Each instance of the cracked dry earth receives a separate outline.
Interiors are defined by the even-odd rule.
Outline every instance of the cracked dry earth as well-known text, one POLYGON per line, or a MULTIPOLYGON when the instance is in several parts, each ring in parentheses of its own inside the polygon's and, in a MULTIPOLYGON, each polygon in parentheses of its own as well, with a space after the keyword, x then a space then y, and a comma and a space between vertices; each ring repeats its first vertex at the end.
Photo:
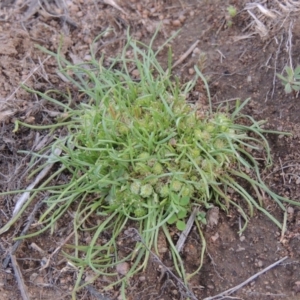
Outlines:
MULTIPOLYGON (((142 0, 98 1, 94 0, 36 1, 3 0, 0 5, 0 191, 6 191, 24 188, 31 182, 27 180, 27 169, 30 157, 18 150, 33 151, 47 132, 23 128, 14 134, 14 120, 19 119, 30 124, 50 124, 57 115, 46 101, 20 88, 21 82, 32 88, 43 92, 52 89, 64 91, 72 89, 57 72, 55 60, 35 48, 35 43, 55 52, 63 35, 62 54, 75 63, 89 59, 89 48, 96 36, 110 28, 104 36, 93 45, 99 55, 104 54, 106 60, 122 52, 128 27, 133 38, 148 42, 159 25, 162 24, 154 47, 158 47, 176 31, 181 30, 174 40, 170 41, 175 62, 199 39, 197 46, 189 56, 174 68, 174 73, 184 81, 193 77, 193 64, 201 64, 204 75, 208 78, 214 105, 226 102, 231 104, 234 98, 252 99, 245 111, 257 120, 267 120, 266 128, 290 132, 291 136, 266 135, 271 147, 274 163, 272 167, 262 171, 264 179, 274 191, 299 202, 300 188, 299 134, 300 124, 300 100, 297 94, 286 95, 282 86, 275 74, 282 71, 287 64, 300 65, 300 20, 299 5, 285 15, 280 4, 285 5, 288 1, 263 1, 211 0, 142 0), (228 5, 236 6, 238 13, 229 27, 228 5), (269 9, 277 18, 263 14, 257 4, 269 9), (258 27, 254 15, 265 27, 258 27)), ((199 299, 216 295, 242 282, 282 257, 289 256, 286 260, 241 288, 230 297, 221 299, 300 299, 300 208, 287 206, 286 232, 283 236, 279 229, 264 216, 257 212, 242 235, 238 234, 240 218, 235 209, 226 213, 219 211, 207 212, 209 226, 203 227, 207 244, 203 267, 190 281, 189 287, 199 299)), ((76 281, 76 271, 68 265, 61 253, 56 254, 47 268, 41 269, 45 261, 70 233, 70 220, 64 220, 53 235, 46 233, 40 236, 24 240, 17 249, 15 257, 30 299, 71 299, 71 292, 76 281)), ((128 284, 127 299, 158 299, 163 300, 186 299, 183 292, 168 274, 163 274, 161 266, 153 259, 144 273, 135 275, 128 284)), ((14 243, 13 238, 19 235, 26 223, 32 207, 10 231, 0 236, 0 252, 2 263, 0 270, 0 299, 24 299, 15 278, 15 271, 7 258, 14 243)), ((196 230, 192 229, 181 253, 188 273, 192 273, 199 263, 202 246, 196 230)), ((77 293, 77 299, 121 299, 118 288, 104 292, 108 278, 99 278, 93 284, 77 293)), ((11 218, 16 196, 0 196, 0 223, 1 227, 11 218)), ((279 219, 283 221, 283 213, 271 199, 264 199, 264 206, 279 219)), ((164 264, 170 267, 169 251, 165 239, 160 239, 161 258, 164 264)), ((203 86, 199 83, 194 92, 194 96, 205 99, 203 86)), ((80 93, 72 91, 74 101, 80 101, 80 93)), ((164 53, 159 58, 162 64, 166 64, 164 53)), ((174 228, 173 239, 178 239, 179 234, 174 228)), ((86 281, 94 274, 86 273, 86 281)))

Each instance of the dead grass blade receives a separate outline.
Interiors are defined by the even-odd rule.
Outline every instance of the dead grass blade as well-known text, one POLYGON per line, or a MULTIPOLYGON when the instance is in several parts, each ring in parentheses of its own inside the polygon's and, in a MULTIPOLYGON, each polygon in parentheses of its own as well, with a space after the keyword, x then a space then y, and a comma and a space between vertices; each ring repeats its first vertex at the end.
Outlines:
POLYGON ((117 9, 126 15, 128 14, 113 0, 103 0, 104 3, 112 6, 113 7, 117 9))
MULTIPOLYGON (((40 172, 32 183, 27 187, 26 192, 24 192, 18 200, 13 211, 13 216, 14 218, 21 209, 25 202, 27 201, 31 194, 31 192, 39 183, 50 171, 52 168, 54 164, 55 163, 50 163, 52 164, 49 164, 40 172)), ((61 154, 62 150, 57 148, 54 151, 53 157, 58 156, 61 154)))
POLYGON ((248 284, 259 276, 268 271, 282 262, 288 258, 288 256, 286 256, 281 259, 267 267, 259 272, 252 276, 242 283, 226 291, 214 296, 205 298, 204 300, 210 300, 225 299, 225 298, 238 290, 248 284))
POLYGON ((193 225, 196 217, 199 210, 198 207, 196 207, 191 214, 186 225, 186 227, 184 231, 182 231, 178 240, 176 246, 177 251, 180 252, 182 249, 188 236, 193 225))
POLYGON ((21 293, 22 299, 25 300, 30 300, 30 298, 27 291, 27 286, 25 285, 23 277, 20 269, 16 259, 15 255, 11 255, 11 261, 13 268, 15 277, 17 281, 19 289, 21 293))

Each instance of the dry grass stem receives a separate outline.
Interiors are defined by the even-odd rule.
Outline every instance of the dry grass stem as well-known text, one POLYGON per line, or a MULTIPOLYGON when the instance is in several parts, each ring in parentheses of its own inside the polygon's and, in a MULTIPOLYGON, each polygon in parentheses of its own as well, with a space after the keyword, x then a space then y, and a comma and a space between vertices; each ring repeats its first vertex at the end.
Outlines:
MULTIPOLYGON (((24 204, 30 196, 31 192, 50 171, 52 168, 54 164, 55 163, 50 163, 52 164, 49 164, 40 172, 32 183, 27 187, 26 192, 24 192, 18 200, 13 211, 13 218, 19 212, 24 204)), ((54 150, 53 157, 58 156, 61 154, 62 150, 57 148, 57 149, 54 150)))
POLYGON ((289 257, 286 256, 281 259, 252 276, 242 283, 217 295, 210 297, 205 298, 204 300, 217 300, 224 299, 224 297, 226 297, 237 291, 255 279, 264 273, 268 271, 278 265, 289 257))
POLYGON ((11 255, 10 258, 13 268, 15 277, 18 284, 19 289, 23 300, 30 300, 30 298, 28 294, 27 287, 24 282, 24 280, 19 266, 16 259, 15 255, 11 255))
POLYGON ((188 236, 193 225, 198 212, 198 207, 196 207, 192 212, 187 222, 185 230, 181 232, 180 236, 177 242, 176 247, 176 248, 179 253, 182 249, 188 236))
POLYGON ((23 84, 24 86, 26 82, 27 82, 29 78, 33 76, 33 74, 39 70, 39 69, 43 67, 43 64, 52 56, 48 55, 42 62, 39 66, 35 67, 25 79, 21 84, 21 85, 18 86, 12 94, 5 99, 5 102, 9 101, 18 91, 21 87, 23 84))
POLYGON ((188 50, 182 55, 180 57, 173 65, 172 68, 174 68, 178 65, 182 63, 192 52, 196 47, 198 44, 200 40, 197 40, 196 42, 192 44, 188 50))

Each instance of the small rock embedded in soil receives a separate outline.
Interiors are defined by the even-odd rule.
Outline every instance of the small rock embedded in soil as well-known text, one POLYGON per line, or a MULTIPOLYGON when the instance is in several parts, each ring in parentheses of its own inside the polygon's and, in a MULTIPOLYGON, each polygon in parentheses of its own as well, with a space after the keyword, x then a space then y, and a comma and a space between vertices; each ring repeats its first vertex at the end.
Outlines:
POLYGON ((216 233, 212 236, 211 235, 211 239, 214 243, 215 242, 217 241, 219 237, 219 233, 218 232, 216 233))
POLYGON ((181 26, 181 24, 180 20, 173 20, 172 23, 172 25, 177 27, 181 26))
POLYGON ((208 228, 213 228, 213 227, 218 225, 219 217, 219 208, 217 207, 211 207, 213 208, 209 209, 206 215, 206 219, 208 228))
POLYGON ((264 265, 263 261, 261 260, 256 260, 255 265, 257 268, 262 268, 264 265))
POLYGON ((246 237, 245 239, 245 236, 240 236, 240 238, 239 238, 241 242, 245 241, 246 237))
POLYGON ((192 68, 188 68, 190 69, 188 71, 189 75, 193 75, 195 72, 196 71, 192 68))
POLYGON ((129 269, 129 264, 126 262, 121 262, 123 263, 119 263, 116 267, 117 272, 121 275, 126 275, 128 273, 129 269))

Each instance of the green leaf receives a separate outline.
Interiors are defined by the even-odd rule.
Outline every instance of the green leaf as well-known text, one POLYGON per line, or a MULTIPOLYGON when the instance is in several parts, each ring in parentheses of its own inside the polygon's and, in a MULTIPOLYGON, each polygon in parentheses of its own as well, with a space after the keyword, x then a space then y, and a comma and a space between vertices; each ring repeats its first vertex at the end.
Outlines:
POLYGON ((183 197, 179 200, 179 204, 182 206, 187 206, 188 205, 190 201, 190 197, 186 196, 187 197, 183 197))
POLYGON ((285 70, 288 76, 289 81, 293 79, 294 76, 294 72, 292 68, 290 67, 286 67, 285 70))
POLYGON ((204 218, 200 219, 200 220, 203 225, 207 225, 207 223, 206 218, 204 218))
POLYGON ((178 218, 178 219, 182 219, 186 217, 187 213, 187 210, 183 208, 181 208, 177 214, 178 218))
MULTIPOLYGON (((296 75, 294 77, 295 80, 300 80, 300 74, 296 75)), ((300 82, 296 82, 296 84, 300 84, 300 82)))
POLYGON ((289 79, 288 81, 288 78, 287 78, 282 75, 278 73, 277 74, 276 73, 277 77, 283 81, 283 85, 284 84, 288 83, 289 79))
POLYGON ((300 84, 298 85, 292 85, 292 89, 295 91, 299 91, 300 89, 300 84))
POLYGON ((180 204, 180 200, 179 196, 173 193, 172 194, 172 201, 177 204, 180 204))
POLYGON ((287 93, 291 93, 292 91, 291 84, 289 83, 288 82, 285 86, 285 92, 287 93))
POLYGON ((199 211, 201 212, 198 212, 197 216, 198 220, 200 220, 206 217, 206 213, 203 211, 199 211))
POLYGON ((295 68, 294 72, 294 76, 299 75, 300 75, 300 65, 299 65, 295 68))
POLYGON ((180 220, 179 220, 176 222, 176 226, 178 230, 183 231, 186 227, 186 223, 180 220))
POLYGON ((168 224, 174 224, 177 220, 178 219, 176 214, 173 214, 167 221, 168 224))

